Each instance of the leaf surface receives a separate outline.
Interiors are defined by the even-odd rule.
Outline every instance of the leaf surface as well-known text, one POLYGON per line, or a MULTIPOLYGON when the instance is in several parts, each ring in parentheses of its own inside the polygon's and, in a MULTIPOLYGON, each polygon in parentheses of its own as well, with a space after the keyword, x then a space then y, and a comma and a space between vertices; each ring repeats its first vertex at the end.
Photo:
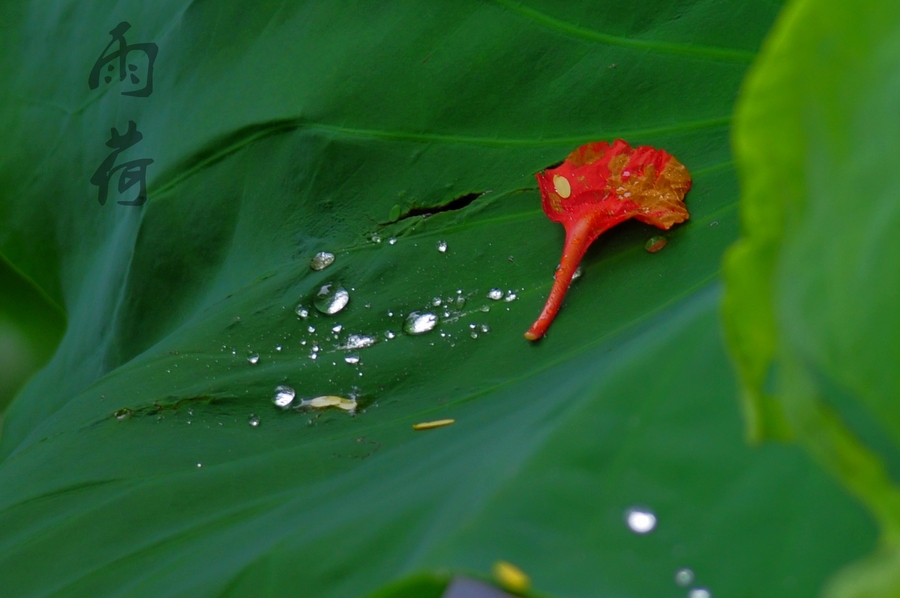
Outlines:
POLYGON ((875 533, 864 512, 792 446, 751 449, 742 442, 733 379, 719 336, 717 277, 722 250, 737 237, 736 182, 727 139, 734 94, 778 6, 767 2, 651 2, 629 7, 482 2, 376 5, 315 2, 242 4, 167 1, 148 9, 138 3, 4 6, 1 69, 10 85, 2 89, 0 167, 0 253, 65 309, 69 324, 55 356, 8 409, 0 449, 0 585, 20 596, 362 596, 412 575, 381 593, 436 586, 419 572, 486 574, 500 558, 523 568, 539 591, 554 596, 682 596, 672 577, 680 566, 695 569, 698 583, 723 596, 811 596, 831 570, 870 549, 875 533), (542 214, 534 175, 585 142, 618 139, 665 148, 691 169, 690 222, 672 231, 667 249, 652 255, 642 248, 655 229, 627 222, 596 243, 550 334, 536 347, 520 337, 551 286, 563 231, 542 214), (138 157, 148 158, 149 201, 140 208, 98 203, 91 176, 107 155, 111 127, 124 132, 130 119, 143 134, 138 157), (90 91, 86 80, 113 27, 127 19, 129 41, 159 45, 152 96, 124 97, 115 83, 90 91), (355 395, 360 412, 279 410, 270 401, 278 385, 290 385, 300 398, 355 395), (329 317, 311 308, 314 295, 327 283, 339 283, 351 294, 347 308, 329 317), (651 508, 660 522, 650 535, 631 534, 622 516, 633 505, 651 508), (442 320, 430 334, 402 334, 405 316, 430 309, 442 320), (368 349, 339 349, 353 333, 379 339, 368 349), (336 254, 335 264, 314 272, 309 261, 320 250, 336 254), (413 423, 454 418, 448 427, 415 432, 413 423), (515 300, 490 300, 494 288, 515 300))

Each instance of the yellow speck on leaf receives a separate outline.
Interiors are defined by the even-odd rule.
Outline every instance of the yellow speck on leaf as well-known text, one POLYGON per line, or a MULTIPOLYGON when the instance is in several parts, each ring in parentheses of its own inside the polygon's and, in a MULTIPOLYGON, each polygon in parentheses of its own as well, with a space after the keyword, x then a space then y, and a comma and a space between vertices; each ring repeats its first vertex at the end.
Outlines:
POLYGON ((322 396, 307 400, 301 401, 301 406, 316 408, 336 407, 348 411, 355 411, 357 404, 355 400, 336 396, 329 395, 325 396, 322 396))
POLYGON ((455 423, 455 419, 443 419, 431 421, 418 423, 412 426, 414 430, 423 430, 446 426, 455 423))
POLYGON ((496 580, 506 589, 515 592, 525 592, 530 588, 531 582, 530 578, 520 569, 511 563, 504 561, 497 561, 493 567, 493 574, 496 580))

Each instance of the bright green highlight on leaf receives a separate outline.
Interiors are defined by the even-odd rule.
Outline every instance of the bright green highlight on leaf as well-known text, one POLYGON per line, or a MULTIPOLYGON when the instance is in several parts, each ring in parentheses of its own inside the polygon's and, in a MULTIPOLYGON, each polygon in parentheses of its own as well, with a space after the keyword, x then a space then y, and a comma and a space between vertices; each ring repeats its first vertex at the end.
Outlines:
POLYGON ((848 569, 833 581, 826 594, 835 598, 885 598, 900 595, 900 496, 896 482, 900 436, 900 252, 895 237, 900 225, 900 178, 895 175, 900 156, 900 5, 887 0, 853 4, 826 0, 793 1, 782 15, 745 84, 737 111, 733 140, 741 179, 743 237, 727 254, 725 264, 726 293, 723 306, 728 338, 740 372, 748 432, 752 439, 794 437, 868 507, 882 529, 882 545, 874 556, 848 569))

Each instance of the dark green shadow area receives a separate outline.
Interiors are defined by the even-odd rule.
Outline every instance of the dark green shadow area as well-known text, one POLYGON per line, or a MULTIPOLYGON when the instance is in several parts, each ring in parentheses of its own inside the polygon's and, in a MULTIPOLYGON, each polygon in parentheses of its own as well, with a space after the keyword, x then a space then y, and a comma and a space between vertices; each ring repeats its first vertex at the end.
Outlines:
POLYGON ((12 267, 0 255, 0 415, 28 379, 50 359, 64 332, 66 321, 62 310, 12 267))

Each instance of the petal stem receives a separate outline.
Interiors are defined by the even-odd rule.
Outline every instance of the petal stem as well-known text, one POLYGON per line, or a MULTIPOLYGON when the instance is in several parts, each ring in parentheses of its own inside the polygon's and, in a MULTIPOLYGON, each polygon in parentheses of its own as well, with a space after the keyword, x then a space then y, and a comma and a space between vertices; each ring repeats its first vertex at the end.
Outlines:
POLYGON ((590 214, 586 214, 571 225, 566 227, 566 239, 560 265, 555 275, 555 280, 549 296, 541 314, 524 336, 527 340, 534 341, 540 339, 546 332, 559 310, 579 263, 593 240, 615 222, 598 230, 594 226, 595 217, 590 214))

